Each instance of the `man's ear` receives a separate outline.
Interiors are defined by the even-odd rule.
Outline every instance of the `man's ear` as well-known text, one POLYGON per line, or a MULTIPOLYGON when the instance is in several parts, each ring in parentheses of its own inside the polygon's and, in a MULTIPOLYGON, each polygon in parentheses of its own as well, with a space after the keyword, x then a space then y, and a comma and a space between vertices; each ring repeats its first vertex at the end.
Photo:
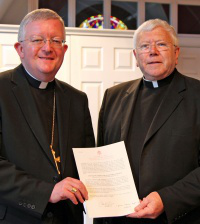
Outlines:
POLYGON ((20 58, 23 59, 24 57, 24 49, 21 43, 18 42, 14 44, 15 49, 17 52, 20 58))
POLYGON ((136 61, 136 66, 139 67, 137 61, 136 53, 134 49, 133 52, 133 53, 135 57, 136 61))
POLYGON ((64 51, 65 53, 68 49, 68 45, 65 44, 64 47, 64 51))
POLYGON ((176 54, 175 59, 176 57, 175 65, 179 64, 178 63, 178 59, 180 52, 180 48, 178 47, 176 47, 175 52, 175 56, 176 54))

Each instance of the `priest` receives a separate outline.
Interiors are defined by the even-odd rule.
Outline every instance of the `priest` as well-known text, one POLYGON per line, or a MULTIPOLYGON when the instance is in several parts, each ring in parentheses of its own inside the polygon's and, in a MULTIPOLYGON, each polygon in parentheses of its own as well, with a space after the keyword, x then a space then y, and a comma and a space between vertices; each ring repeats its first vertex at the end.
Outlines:
POLYGON ((135 56, 137 65, 143 73, 143 78, 123 83, 109 89, 105 93, 99 117, 98 132, 98 145, 101 146, 124 140, 136 186, 141 202, 132 213, 124 217, 100 218, 95 219, 94 224, 172 224, 193 224, 200 223, 200 169, 199 165, 200 159, 200 81, 187 77, 179 73, 176 67, 180 50, 177 36, 173 27, 166 22, 159 19, 155 19, 144 22, 134 33, 134 48, 133 52, 135 56))
POLYGON ((65 43, 65 29, 63 20, 58 14, 51 10, 45 9, 38 9, 27 14, 20 24, 18 36, 18 41, 14 46, 21 60, 21 64, 13 69, 0 74, 0 178, 1 182, 0 187, 0 223, 19 224, 37 224, 41 223, 64 224, 83 224, 83 202, 88 199, 88 192, 84 185, 79 179, 72 151, 72 147, 94 147, 94 137, 90 114, 88 107, 88 102, 86 94, 61 81, 57 80, 55 77, 63 61, 65 53, 68 47, 65 43))

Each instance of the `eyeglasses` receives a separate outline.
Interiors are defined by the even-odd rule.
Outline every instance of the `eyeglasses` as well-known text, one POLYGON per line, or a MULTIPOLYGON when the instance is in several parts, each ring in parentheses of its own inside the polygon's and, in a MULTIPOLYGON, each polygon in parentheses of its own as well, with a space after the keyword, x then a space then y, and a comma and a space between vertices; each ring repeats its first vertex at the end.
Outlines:
POLYGON ((28 41, 33 45, 39 47, 43 47, 46 43, 48 41, 50 42, 51 46, 55 48, 59 48, 63 47, 66 41, 56 37, 51 39, 49 39, 49 40, 39 36, 36 36, 32 37, 32 38, 19 41, 19 42, 23 42, 28 41))
POLYGON ((155 46, 158 51, 167 51, 170 47, 170 45, 172 45, 176 47, 177 46, 171 43, 162 41, 157 41, 159 42, 155 42, 155 44, 153 44, 145 43, 138 47, 137 48, 140 52, 145 53, 149 53, 152 46, 155 46))

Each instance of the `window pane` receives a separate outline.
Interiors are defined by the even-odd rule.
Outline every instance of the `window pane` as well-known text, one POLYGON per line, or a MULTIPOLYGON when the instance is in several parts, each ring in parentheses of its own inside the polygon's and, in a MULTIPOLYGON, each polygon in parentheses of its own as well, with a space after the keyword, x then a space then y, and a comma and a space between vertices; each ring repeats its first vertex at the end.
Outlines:
POLYGON ((81 25, 82 27, 99 28, 96 26, 101 25, 102 21, 103 9, 103 0, 77 0, 76 3, 76 27, 78 27, 81 25), (84 22, 84 20, 86 25, 85 27, 82 23, 84 22), (99 19, 98 15, 101 15, 101 19, 99 19), (86 19, 88 21, 85 21, 86 19), (96 17, 96 21, 95 19, 96 17))
POLYGON ((183 34, 200 34, 200 6, 182 5, 178 5, 178 33, 183 34))
POLYGON ((6 0, 2 0, 0 3, 0 23, 3 24, 13 24, 15 25, 20 24, 20 23, 23 18, 28 12, 28 1, 26 0, 20 0, 14 1, 6 0))
POLYGON ((68 26, 68 0, 53 0, 55 1, 49 0, 39 0, 39 8, 46 8, 51 9, 58 13, 62 18, 64 20, 65 26, 68 26))
MULTIPOLYGON (((112 1, 111 10, 111 16, 115 17, 123 22, 127 27, 127 29, 136 29, 137 27, 137 3, 135 2, 118 2, 112 1)), ((119 27, 119 29, 123 28, 124 27, 119 27)))
POLYGON ((169 23, 170 11, 170 5, 168 4, 152 3, 145 3, 145 20, 154 19, 158 18, 166 21, 169 23))

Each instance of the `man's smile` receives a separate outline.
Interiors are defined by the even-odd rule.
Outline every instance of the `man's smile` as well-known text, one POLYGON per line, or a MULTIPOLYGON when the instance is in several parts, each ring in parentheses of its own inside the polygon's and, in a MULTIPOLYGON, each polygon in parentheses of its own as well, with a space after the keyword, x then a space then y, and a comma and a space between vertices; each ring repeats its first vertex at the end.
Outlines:
POLYGON ((39 57, 39 59, 46 60, 54 60, 54 58, 50 57, 39 57))

